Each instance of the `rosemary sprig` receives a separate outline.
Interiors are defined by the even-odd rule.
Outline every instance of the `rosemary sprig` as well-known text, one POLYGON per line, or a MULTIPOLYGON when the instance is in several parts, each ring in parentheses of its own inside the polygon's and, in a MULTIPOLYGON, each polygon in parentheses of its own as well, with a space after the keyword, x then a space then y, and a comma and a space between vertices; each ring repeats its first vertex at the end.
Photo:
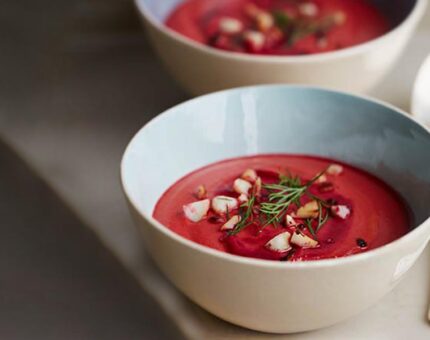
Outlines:
POLYGON ((323 218, 323 207, 322 203, 323 201, 319 199, 317 199, 318 205, 318 225, 316 229, 316 233, 323 227, 328 220, 329 218, 329 214, 327 213, 323 218))
POLYGON ((305 222, 307 228, 314 238, 316 239, 317 237, 316 233, 312 225, 312 219, 306 219, 305 222))
POLYGON ((271 13, 274 19, 275 23, 276 26, 283 30, 290 26, 293 22, 292 18, 285 12, 280 10, 277 10, 271 13))
POLYGON ((252 195, 249 200, 242 205, 240 214, 241 218, 240 222, 235 226, 235 228, 228 233, 230 236, 235 235, 245 228, 251 224, 252 224, 252 221, 249 221, 253 214, 253 210, 255 202, 255 197, 256 196, 252 195))
MULTIPOLYGON (((303 195, 307 195, 318 202, 318 207, 319 211, 318 218, 318 225, 315 230, 312 225, 312 219, 306 219, 305 223, 311 234, 316 238, 316 234, 324 225, 328 220, 330 214, 323 215, 323 209, 329 206, 326 202, 310 193, 309 189, 326 171, 325 169, 305 184, 301 183, 301 179, 297 176, 294 177, 289 174, 279 174, 279 183, 269 184, 262 185, 269 193, 266 203, 262 202, 258 208, 260 214, 258 214, 258 220, 262 230, 269 225, 279 226, 287 213, 289 207, 293 204, 300 208, 300 200, 303 195)), ((239 210, 239 214, 241 218, 240 222, 232 230, 227 233, 231 236, 235 235, 253 223, 254 223, 254 209, 256 201, 254 193, 247 202, 243 203, 239 210)))
POLYGON ((266 221, 263 227, 275 223, 279 223, 285 215, 291 204, 295 204, 298 208, 300 205, 300 199, 308 190, 313 183, 325 173, 325 170, 318 174, 303 186, 299 177, 288 176, 281 174, 279 184, 273 184, 263 185, 263 187, 270 192, 268 199, 268 202, 263 202, 260 207, 260 212, 266 215, 266 221))

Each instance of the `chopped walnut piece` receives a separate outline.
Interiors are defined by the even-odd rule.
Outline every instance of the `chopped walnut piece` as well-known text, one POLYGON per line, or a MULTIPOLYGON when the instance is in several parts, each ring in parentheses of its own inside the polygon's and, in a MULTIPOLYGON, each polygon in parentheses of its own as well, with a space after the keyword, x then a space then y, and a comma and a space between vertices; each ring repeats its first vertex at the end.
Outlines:
POLYGON ((205 186, 203 185, 199 185, 196 191, 195 195, 198 199, 202 199, 206 198, 207 194, 207 191, 205 186))
POLYGON ((314 200, 307 203, 298 209, 296 213, 295 212, 295 217, 302 218, 302 219, 309 218, 318 218, 319 208, 317 201, 314 200))

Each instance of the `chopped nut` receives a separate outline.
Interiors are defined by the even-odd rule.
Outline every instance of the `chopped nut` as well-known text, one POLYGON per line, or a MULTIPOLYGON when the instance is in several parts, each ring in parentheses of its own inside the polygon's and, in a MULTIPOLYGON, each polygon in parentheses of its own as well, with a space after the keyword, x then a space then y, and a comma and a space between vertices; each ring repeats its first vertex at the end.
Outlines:
POLYGON ((338 164, 331 164, 327 169, 326 173, 333 176, 337 176, 341 174, 343 171, 343 166, 338 164))
POLYGON ((225 17, 220 20, 219 24, 219 28, 220 32, 227 34, 236 34, 242 31, 243 27, 243 25, 241 21, 237 19, 233 18, 225 17))
POLYGON ((195 195, 198 199, 202 199, 206 198, 207 192, 207 191, 204 185, 199 185, 196 191, 195 195))
POLYGON ((286 222, 285 222, 287 226, 292 227, 297 225, 297 223, 292 216, 287 214, 286 217, 286 222))
POLYGON ((259 197, 261 195, 262 183, 261 177, 258 177, 255 182, 253 190, 254 196, 259 197))
POLYGON ((244 33, 244 40, 247 47, 251 52, 259 52, 263 49, 265 42, 265 37, 263 33, 257 31, 253 31, 249 30, 244 33))
POLYGON ((316 180, 316 183, 323 183, 327 181, 327 176, 323 174, 316 180))
POLYGON ((317 15, 319 11, 318 6, 315 4, 311 2, 307 2, 300 4, 298 8, 300 13, 301 14, 305 16, 313 17, 317 15))
POLYGON ((333 215, 339 218, 344 219, 348 218, 351 213, 351 210, 345 205, 335 205, 331 206, 331 211, 333 215))
POLYGON ((244 171, 244 172, 241 176, 241 178, 249 182, 253 183, 255 182, 257 178, 257 174, 255 170, 251 169, 248 169, 244 171))
POLYGON ((302 248, 314 248, 318 246, 318 242, 304 234, 299 231, 295 231, 292 236, 291 239, 291 243, 296 245, 302 248))
POLYGON ((245 194, 241 194, 238 198, 239 203, 242 203, 240 204, 248 202, 248 200, 249 200, 247 195, 245 194))
POLYGON ((273 251, 279 252, 281 253, 289 251, 292 248, 289 241, 291 236, 292 235, 288 232, 284 232, 280 234, 270 240, 265 246, 269 249, 273 251))
POLYGON ((200 201, 194 202, 183 206, 183 210, 186 217, 188 219, 193 222, 198 222, 205 218, 209 209, 210 205, 210 201, 209 199, 205 199, 200 201))
POLYGON ((249 191, 252 188, 252 184, 244 179, 239 178, 235 180, 233 186, 234 191, 238 193, 239 194, 245 194, 247 195, 249 191))
POLYGON ((226 214, 227 212, 237 208, 238 204, 238 201, 234 198, 226 196, 217 196, 212 199, 212 205, 211 203, 212 208, 216 213, 221 214, 226 214))
POLYGON ((241 221, 241 217, 238 215, 236 215, 232 217, 221 227, 221 230, 225 231, 226 230, 231 230, 241 221))
POLYGON ((299 208, 295 214, 296 217, 304 219, 305 218, 318 218, 319 208, 317 201, 314 200, 307 203, 303 206, 299 208))
POLYGON ((262 32, 266 32, 271 28, 274 26, 274 20, 273 16, 269 13, 264 11, 261 11, 261 12, 257 14, 255 19, 257 24, 258 29, 262 32))
POLYGON ((333 16, 333 20, 336 25, 341 25, 345 23, 346 19, 346 14, 342 11, 337 11, 333 16))

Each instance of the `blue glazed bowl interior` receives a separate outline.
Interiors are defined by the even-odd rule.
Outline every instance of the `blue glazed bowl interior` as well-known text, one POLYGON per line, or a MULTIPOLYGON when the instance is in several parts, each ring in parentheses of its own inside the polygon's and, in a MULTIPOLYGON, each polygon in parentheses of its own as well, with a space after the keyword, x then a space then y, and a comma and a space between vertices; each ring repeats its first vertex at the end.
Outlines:
POLYGON ((224 159, 252 154, 285 153, 317 155, 337 159, 366 170, 382 179, 398 191, 407 202, 413 212, 415 227, 429 218, 430 206, 430 134, 425 128, 394 108, 359 97, 327 90, 292 86, 262 86, 229 90, 197 98, 173 108, 156 118, 140 131, 131 143, 124 157, 124 164, 134 164, 122 167, 126 177, 139 178, 139 182, 126 188, 131 198, 138 202, 141 209, 150 215, 158 199, 167 188, 184 175, 207 164, 224 159))
MULTIPOLYGON (((418 0, 371 0, 370 2, 374 3, 388 18, 393 28, 402 22, 409 15, 416 4, 418 0)), ((135 0, 144 7, 149 15, 158 22, 161 23, 165 21, 167 17, 172 11, 174 8, 185 0, 135 0)), ((350 1, 352 0, 345 0, 350 1)))

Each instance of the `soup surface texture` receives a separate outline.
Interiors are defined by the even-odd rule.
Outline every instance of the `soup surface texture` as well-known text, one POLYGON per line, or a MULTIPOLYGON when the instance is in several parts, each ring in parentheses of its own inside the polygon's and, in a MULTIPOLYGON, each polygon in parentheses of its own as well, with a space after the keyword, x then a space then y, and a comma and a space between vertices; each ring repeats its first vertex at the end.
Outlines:
POLYGON ((195 41, 223 50, 246 53, 270 55, 298 55, 311 54, 332 51, 349 47, 377 38, 387 32, 390 28, 388 22, 381 12, 367 0, 211 0, 188 0, 180 4, 170 15, 166 21, 166 25, 170 28, 195 41))
POLYGON ((381 180, 357 168, 320 157, 280 154, 276 155, 261 155, 227 160, 210 165, 195 171, 181 179, 168 189, 159 200, 154 211, 154 218, 176 233, 190 240, 223 252, 255 258, 286 261, 302 261, 341 257, 364 252, 384 245, 395 240, 408 232, 410 224, 408 210, 401 197, 381 180))

